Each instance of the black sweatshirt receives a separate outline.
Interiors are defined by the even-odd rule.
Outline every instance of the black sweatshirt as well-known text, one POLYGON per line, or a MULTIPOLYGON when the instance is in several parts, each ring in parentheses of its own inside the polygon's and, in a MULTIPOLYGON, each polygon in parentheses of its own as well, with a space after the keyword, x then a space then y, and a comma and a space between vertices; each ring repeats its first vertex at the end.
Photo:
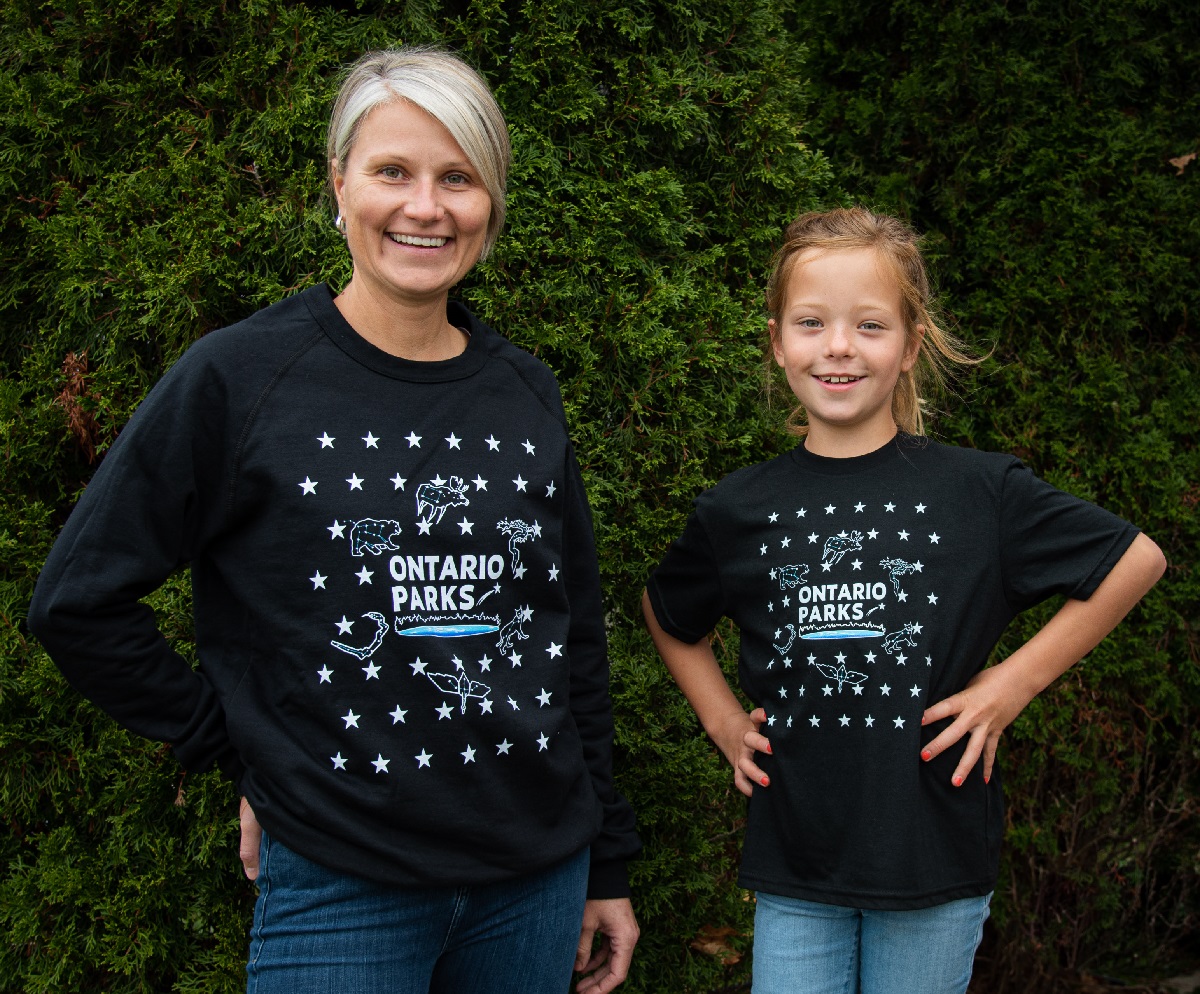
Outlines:
POLYGON ((263 828, 303 855, 334 869, 399 885, 481 884, 536 871, 592 845, 590 897, 628 894, 623 862, 639 850, 632 811, 611 785, 612 723, 603 614, 590 518, 556 383, 548 369, 453 303, 447 316, 471 336, 463 354, 442 362, 412 362, 384 353, 353 332, 322 284, 202 339, 159 381, 122 432, 69 520, 41 572, 28 622, 73 686, 139 735, 170 742, 184 767, 198 772, 218 764, 250 802, 263 828), (142 599, 183 564, 191 564, 199 666, 195 671, 166 643, 142 599))

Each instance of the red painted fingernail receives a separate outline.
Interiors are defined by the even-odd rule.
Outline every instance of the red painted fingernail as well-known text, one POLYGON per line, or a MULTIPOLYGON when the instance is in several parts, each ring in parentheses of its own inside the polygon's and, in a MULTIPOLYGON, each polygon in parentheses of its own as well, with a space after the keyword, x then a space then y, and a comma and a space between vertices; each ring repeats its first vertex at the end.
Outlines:
POLYGON ((952 779, 952 783, 957 787, 962 786, 963 779, 961 776, 955 775, 952 779))
POLYGON ((924 761, 928 761, 932 758, 932 754, 930 750, 927 749, 922 751, 921 757, 924 761))
POLYGON ((760 780, 761 785, 765 787, 769 786, 770 781, 768 776, 764 775, 760 780))
POLYGON ((769 742, 767 745, 766 752, 769 754, 773 755, 773 751, 771 746, 769 742))
POLYGON ((985 784, 991 783, 990 782, 990 776, 985 776, 984 778, 985 784))

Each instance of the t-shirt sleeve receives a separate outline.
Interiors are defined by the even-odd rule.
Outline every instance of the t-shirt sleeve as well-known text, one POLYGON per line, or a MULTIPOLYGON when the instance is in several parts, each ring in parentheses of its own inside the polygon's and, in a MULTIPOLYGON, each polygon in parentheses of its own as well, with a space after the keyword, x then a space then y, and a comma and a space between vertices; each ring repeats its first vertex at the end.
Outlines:
POLYGON ((658 624, 670 635, 689 644, 698 642, 709 634, 726 611, 725 597, 718 570, 718 560, 706 527, 698 510, 693 510, 681 535, 672 543, 662 561, 647 581, 647 590, 658 624))
POLYGON ((1013 608, 1020 611, 1056 594, 1086 601, 1136 538, 1139 530, 1121 518, 1089 502, 1062 491, 1041 480, 1016 459, 1004 472, 1000 513, 1000 555, 1005 593, 1013 608))

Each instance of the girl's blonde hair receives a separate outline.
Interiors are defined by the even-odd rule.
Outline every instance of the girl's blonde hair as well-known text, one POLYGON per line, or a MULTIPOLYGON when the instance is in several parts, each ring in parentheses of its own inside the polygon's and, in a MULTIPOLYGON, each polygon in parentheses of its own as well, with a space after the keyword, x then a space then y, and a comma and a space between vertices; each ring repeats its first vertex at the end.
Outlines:
MULTIPOLYGON (((924 336, 919 340, 916 363, 910 371, 901 372, 893 394, 892 415, 901 431, 915 435, 924 434, 923 406, 926 395, 944 390, 953 370, 980 362, 957 338, 939 326, 927 271, 919 249, 919 236, 908 224, 894 217, 877 214, 861 206, 803 213, 786 228, 784 243, 775 255, 766 293, 767 312, 779 328, 789 280, 806 249, 874 249, 895 276, 909 345, 918 340, 917 325, 924 325, 924 336)), ((807 434, 806 412, 798 405, 788 417, 787 431, 801 437, 807 434)), ((768 347, 768 362, 774 365, 772 353, 768 347)))

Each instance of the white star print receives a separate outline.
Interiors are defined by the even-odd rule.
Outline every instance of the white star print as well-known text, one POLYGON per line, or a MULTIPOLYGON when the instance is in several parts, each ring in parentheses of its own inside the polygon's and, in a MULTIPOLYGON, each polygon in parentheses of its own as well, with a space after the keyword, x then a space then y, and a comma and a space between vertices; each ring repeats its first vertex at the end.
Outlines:
POLYGON ((366 448, 374 448, 378 449, 378 437, 374 436, 372 432, 369 431, 367 436, 362 437, 366 448))
POLYGON ((394 485, 394 490, 403 490, 407 481, 406 478, 401 478, 398 472, 390 480, 394 485))
POLYGON ((313 589, 315 590, 319 588, 324 590, 324 582, 328 577, 321 574, 320 575, 319 570, 315 572, 314 576, 308 579, 313 583, 313 589))
POLYGON ((342 757, 339 750, 336 756, 330 757, 335 769, 346 770, 346 759, 342 757))
POLYGON ((931 656, 926 656, 925 658, 927 665, 931 667, 932 663, 931 656))
POLYGON ((861 696, 863 692, 863 687, 860 685, 854 685, 852 689, 854 694, 857 696, 861 696))
POLYGON ((819 537, 818 534, 814 532, 807 537, 810 544, 815 544, 818 540, 819 537))
POLYGON ((474 762, 475 751, 469 744, 467 747, 460 755, 464 757, 464 765, 469 762, 474 762))
POLYGON ((393 718, 393 724, 400 723, 405 723, 405 717, 407 713, 407 710, 402 710, 398 704, 392 712, 389 712, 389 716, 393 718))
POLYGON ((902 653, 898 654, 896 659, 897 665, 903 666, 906 662, 907 657, 902 653))
POLYGON ((844 714, 839 718, 839 722, 842 727, 847 727, 850 723, 850 719, 844 714))
POLYGON ((443 704, 434 710, 439 714, 439 720, 449 720, 451 717, 452 708, 443 701, 443 704))
POLYGON ((384 759, 380 753, 379 753, 376 760, 371 762, 375 768, 375 772, 378 773, 382 772, 384 773, 388 772, 387 767, 391 760, 389 759, 384 759))
POLYGON ((334 671, 330 670, 326 664, 321 670, 317 671, 320 678, 320 683, 331 683, 331 677, 334 671))
POLYGON ((867 727, 873 727, 874 722, 874 718, 869 715, 865 719, 865 723, 867 727))
POLYGON ((489 451, 499 451, 500 442, 493 437, 495 436, 489 436, 489 438, 485 440, 489 447, 489 451))
POLYGON ((807 512, 805 508, 800 508, 802 509, 797 510, 796 514, 797 518, 801 518, 805 517, 807 512))
POLYGON ((890 696, 890 686, 885 683, 881 687, 881 693, 886 696, 890 696))
POLYGON ((329 436, 328 432, 326 430, 321 437, 316 438, 321 444, 322 449, 328 447, 332 448, 335 438, 329 436))
POLYGON ((792 715, 787 718, 786 725, 786 727, 791 728, 793 723, 792 715))
POLYGON ((522 444, 526 450, 528 454, 533 455, 535 454, 535 447, 528 438, 522 444))
POLYGON ((410 435, 405 438, 411 448, 414 447, 420 447, 421 436, 416 436, 414 432, 410 431, 410 435))
POLYGON ((902 530, 898 532, 899 539, 903 541, 908 541, 909 534, 906 530, 902 530))
POLYGON ((542 694, 536 695, 536 699, 540 701, 540 706, 544 707, 550 703, 550 699, 552 695, 552 692, 547 692, 543 686, 541 693, 542 694))
POLYGON ((894 721, 894 726, 898 729, 903 729, 904 725, 904 719, 898 716, 894 721))
POLYGON ((769 522, 773 523, 777 522, 778 518, 778 512, 772 512, 769 516, 769 522))
POLYGON ((760 548, 760 555, 765 555, 767 551, 767 545, 764 543, 760 548))
POLYGON ((342 720, 346 723, 344 731, 351 727, 358 728, 358 720, 361 716, 353 712, 352 709, 349 709, 347 715, 342 717, 342 720))
POLYGON ((824 696, 831 696, 832 692, 832 687, 829 685, 824 685, 822 689, 824 696))
POLYGON ((539 752, 548 750, 548 738, 543 731, 537 740, 539 747, 539 752))
POLYGON ((937 594, 931 593, 928 596, 928 602, 932 605, 936 605, 938 602, 937 594))
POLYGON ((870 539, 876 539, 879 533, 874 529, 868 530, 867 537, 870 539))
POLYGON ((769 716, 767 721, 768 727, 773 727, 776 720, 776 716, 773 715, 769 716))
POLYGON ((516 568, 513 572, 514 577, 518 579, 522 579, 526 572, 526 568, 523 564, 516 568))
POLYGON ((553 565, 548 569, 549 577, 549 581, 556 581, 558 577, 559 570, 557 566, 553 565))
POLYGON ((461 660, 456 656, 452 656, 452 661, 455 666, 457 670, 465 672, 465 668, 461 660))
POLYGON ((546 486, 546 496, 551 499, 556 491, 556 486, 553 480, 546 486))
POLYGON ((790 544, 790 537, 785 537, 782 539, 781 546, 783 548, 788 548, 790 544))
POLYGON ((344 614, 341 620, 335 623, 339 634, 351 634, 354 622, 348 620, 344 614))
POLYGON ((868 663, 874 663, 876 656, 873 652, 868 652, 864 657, 868 663))
POLYGON ((932 544, 938 544, 940 537, 936 532, 929 534, 929 538, 932 544))
POLYGON ((486 654, 478 661, 482 672, 486 672, 490 670, 491 659, 486 654))
POLYGON ((920 697, 920 689, 918 685, 914 685, 910 690, 910 695, 913 697, 920 697))
POLYGON ((331 532, 331 539, 340 539, 344 537, 345 525, 340 523, 336 519, 332 526, 327 526, 327 530, 331 532))
POLYGON ((562 653, 561 651, 562 647, 561 645, 551 642, 549 648, 546 649, 551 659, 558 657, 561 657, 562 653))
POLYGON ((864 511, 865 507, 863 503, 860 502, 855 505, 855 509, 856 513, 860 513, 864 511))
POLYGON ((787 696, 787 692, 785 688, 781 687, 779 689, 779 695, 782 699, 786 699, 787 696))
POLYGON ((826 514, 832 514, 836 509, 834 505, 830 504, 825 507, 826 514))
POLYGON ((487 481, 482 478, 478 473, 477 476, 473 481, 477 491, 486 491, 487 487, 487 481))
POLYGON ((515 712, 520 710, 519 706, 515 700, 511 696, 507 700, 507 701, 515 712))
POLYGON ((473 528, 473 522, 468 521, 465 517, 457 524, 460 528, 460 534, 464 535, 467 534, 473 534, 472 530, 473 528))
POLYGON ((317 481, 312 481, 307 475, 305 480, 297 485, 301 487, 304 494, 315 494, 317 485, 317 481))
POLYGON ((359 580, 359 585, 368 584, 372 584, 373 571, 370 571, 364 566, 359 572, 355 574, 359 580))
POLYGON ((515 484, 517 491, 526 492, 526 485, 528 481, 524 480, 519 474, 518 477, 512 481, 515 484))
POLYGON ((915 506, 916 513, 924 513, 925 509, 925 505, 922 502, 915 506))
POLYGON ((893 503, 890 502, 885 505, 885 511, 890 512, 894 512, 895 506, 893 503))
POLYGON ((862 562, 856 559, 852 561, 851 565, 854 570, 861 570, 862 562))
POLYGON ((505 738, 501 743, 497 744, 497 755, 507 755, 511 748, 512 744, 505 738))
POLYGON ((414 676, 419 673, 425 674, 426 664, 419 659, 419 656, 414 662, 410 664, 414 676))
POLYGON ((522 655, 513 651, 508 657, 510 660, 514 669, 522 665, 522 655))
POLYGON ((452 431, 452 434, 444 439, 447 442, 450 449, 457 449, 461 450, 460 444, 461 440, 452 431))
POLYGON ((421 520, 417 522, 418 526, 418 533, 424 535, 431 534, 431 530, 432 520, 421 520))
POLYGON ((432 754, 428 754, 424 748, 423 748, 420 754, 414 757, 417 760, 419 769, 423 767, 430 767, 431 765, 432 754))
POLYGON ((378 674, 382 668, 370 661, 369 660, 368 665, 369 666, 361 668, 366 675, 365 680, 378 679, 378 674))
POLYGON ((844 653, 840 652, 835 655, 835 659, 841 664, 844 664, 846 657, 844 653))
POLYGON ((907 599, 907 595, 906 591, 901 590, 897 595, 897 600, 904 603, 907 599))
POLYGON ((480 704, 481 710, 481 714, 488 714, 492 713, 493 702, 489 699, 485 699, 480 704))
POLYGON ((438 487, 444 486, 447 481, 441 477, 439 472, 439 474, 433 478, 430 482, 434 485, 438 487))
POLYGON ((819 727, 820 721, 814 714, 809 720, 812 727, 819 727))
POLYGON ((356 473, 352 473, 352 477, 345 480, 348 482, 350 491, 357 490, 362 491, 362 485, 363 479, 357 477, 356 473))

